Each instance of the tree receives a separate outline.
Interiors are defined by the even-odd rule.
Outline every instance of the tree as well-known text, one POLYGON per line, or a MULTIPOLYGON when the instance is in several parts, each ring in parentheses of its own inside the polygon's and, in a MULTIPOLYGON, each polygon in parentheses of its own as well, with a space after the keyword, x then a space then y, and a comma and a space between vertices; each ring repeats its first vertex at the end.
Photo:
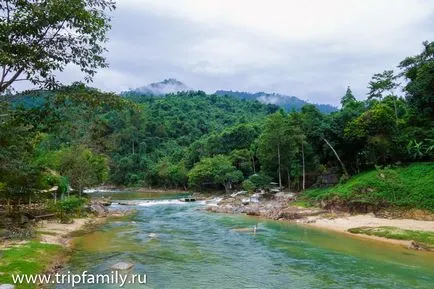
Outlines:
POLYGON ((374 75, 369 83, 368 88, 369 89, 368 96, 368 100, 377 98, 381 100, 385 96, 385 92, 388 95, 394 95, 394 90, 400 85, 396 82, 397 76, 395 76, 393 70, 385 70, 384 72, 375 74, 374 75))
POLYGON ((423 115, 431 118, 431 122, 434 118, 434 46, 434 42, 423 41, 424 50, 419 55, 408 57, 401 62, 399 66, 402 70, 402 74, 408 81, 404 89, 406 93, 406 97, 410 105, 423 115))
POLYGON ((60 173, 68 178, 72 187, 78 191, 80 195, 86 187, 100 184, 106 180, 108 176, 108 159, 104 156, 95 154, 89 149, 82 145, 72 146, 61 150, 56 153, 55 167, 59 170, 60 173))
POLYGON ((89 82, 96 73, 96 69, 109 66, 102 54, 106 50, 103 45, 107 39, 106 35, 110 27, 110 18, 106 13, 115 9, 115 2, 111 0, 35 0, 28 1, 16 0, 7 0, 0 3, 0 42, 1 46, 0 53, 0 94, 10 87, 17 81, 29 81, 41 87, 51 88, 57 85, 55 72, 64 70, 68 64, 77 65, 86 75, 85 80, 89 82))
POLYGON ((243 180, 243 176, 242 172, 236 169, 231 163, 228 157, 221 155, 216 155, 218 156, 204 158, 192 168, 188 174, 189 183, 194 186, 199 186, 205 182, 211 182, 217 184, 223 185, 227 193, 231 188, 233 183, 239 182, 243 180))
POLYGON ((258 150, 260 162, 263 170, 267 172, 271 175, 275 175, 277 171, 279 186, 282 187, 282 173, 285 167, 287 171, 290 166, 291 161, 293 161, 298 150, 297 144, 294 131, 294 126, 289 125, 289 118, 281 111, 271 115, 266 119, 262 133, 259 139, 259 143, 258 150))
POLYGON ((369 88, 368 99, 369 100, 377 99, 382 100, 385 96, 389 96, 393 98, 394 105, 395 117, 396 121, 398 121, 398 114, 397 101, 397 96, 394 95, 394 90, 400 85, 396 82, 397 76, 394 75, 394 70, 386 70, 382 73, 374 74, 374 75, 369 83, 368 90, 369 88))
POLYGON ((38 135, 29 122, 25 112, 19 109, 12 112, 8 104, 0 102, 0 193, 1 199, 5 200, 9 203, 10 200, 18 200, 18 202, 26 198, 30 199, 31 195, 38 190, 43 189, 39 184, 38 180, 41 176, 42 172, 40 168, 33 162, 35 151, 34 147, 38 140, 38 135))
POLYGON ((367 111, 349 123, 345 129, 345 137, 350 138, 363 139, 366 144, 365 147, 370 158, 367 160, 375 164, 379 162, 385 164, 388 160, 393 159, 393 153, 397 151, 393 146, 393 136, 395 135, 397 126, 394 120, 392 108, 382 103, 377 103, 367 111))
POLYGON ((342 107, 344 107, 351 103, 356 101, 356 99, 353 94, 350 88, 350 86, 348 86, 345 94, 341 99, 341 103, 342 107))
POLYGON ((243 149, 239 150, 237 149, 230 152, 229 157, 229 158, 234 166, 241 171, 242 171, 245 176, 248 176, 254 173, 253 168, 253 152, 247 149, 243 149))
MULTIPOLYGON (((307 105, 302 108, 303 124, 303 130, 307 137, 308 142, 312 144, 321 144, 325 143, 331 150, 341 166, 343 171, 344 175, 348 176, 348 173, 344 164, 339 155, 331 143, 331 142, 326 139, 325 132, 328 127, 328 123, 325 118, 315 106, 311 105, 307 105)), ((352 106, 357 102, 351 92, 349 87, 346 94, 343 98, 343 106, 342 110, 352 106)), ((319 148, 316 149, 319 151, 319 148)))

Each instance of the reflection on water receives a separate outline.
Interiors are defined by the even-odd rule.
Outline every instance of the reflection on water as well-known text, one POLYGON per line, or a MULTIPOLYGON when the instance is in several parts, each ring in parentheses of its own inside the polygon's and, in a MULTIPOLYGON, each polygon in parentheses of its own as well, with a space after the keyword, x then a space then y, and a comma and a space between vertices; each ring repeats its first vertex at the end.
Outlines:
MULTIPOLYGON (((98 231, 75 240, 77 251, 73 256, 69 265, 65 270, 79 273, 84 270, 94 273, 109 273, 111 264, 122 261, 135 263, 132 273, 147 273, 148 282, 147 286, 128 284, 123 288, 316 288, 431 288, 434 283, 434 254, 411 251, 404 248, 375 241, 366 241, 340 234, 289 224, 255 219, 250 217, 215 214, 201 210, 202 205, 191 203, 163 202, 149 206, 138 206, 144 201, 136 201, 137 214, 132 220, 111 222, 98 231), (249 230, 232 230, 236 228, 253 228, 254 224, 259 227, 255 235, 249 230)), ((77 288, 118 288, 118 285, 84 285, 77 288)))

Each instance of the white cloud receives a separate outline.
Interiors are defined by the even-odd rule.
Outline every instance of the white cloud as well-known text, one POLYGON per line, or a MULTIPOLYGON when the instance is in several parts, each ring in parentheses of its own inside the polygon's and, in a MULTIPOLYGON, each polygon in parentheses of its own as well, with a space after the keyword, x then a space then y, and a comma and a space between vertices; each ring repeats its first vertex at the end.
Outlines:
POLYGON ((223 89, 276 92, 293 95, 316 102, 337 104, 347 85, 351 85, 356 94, 363 99, 369 79, 374 73, 393 68, 405 57, 419 52, 422 41, 430 39, 434 33, 434 1, 425 0, 312 0, 308 1, 290 0, 269 0, 265 1, 251 0, 172 0, 119 0, 118 8, 114 13, 113 30, 110 35, 111 41, 108 45, 110 52, 107 56, 112 68, 100 72, 95 79, 95 85, 103 89, 119 91, 131 87, 137 87, 169 77, 176 77, 191 87, 211 92, 217 89, 223 89))

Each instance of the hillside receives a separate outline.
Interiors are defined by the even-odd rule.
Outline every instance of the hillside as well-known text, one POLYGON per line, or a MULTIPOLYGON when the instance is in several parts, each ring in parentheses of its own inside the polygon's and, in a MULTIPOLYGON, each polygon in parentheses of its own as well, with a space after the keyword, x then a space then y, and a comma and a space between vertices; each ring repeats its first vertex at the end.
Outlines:
MULTIPOLYGON (((160 141, 169 140, 174 140, 183 145, 189 144, 203 136, 215 132, 219 132, 226 128, 242 123, 257 121, 278 110, 278 107, 274 105, 266 105, 256 101, 248 102, 226 96, 207 95, 202 92, 180 92, 176 94, 170 94, 163 98, 153 98, 131 99, 137 102, 148 106, 150 126, 152 133, 160 137, 160 141), (162 131, 162 125, 164 125, 164 131, 162 131)), ((123 97, 130 99, 129 95, 123 97)))
MULTIPOLYGON (((270 104, 277 105, 283 108, 288 112, 292 111, 294 109, 298 111, 305 105, 310 103, 294 96, 290 96, 276 93, 268 93, 262 92, 252 93, 235 91, 217 90, 214 94, 221 96, 230 96, 239 99, 258 101, 265 104, 270 104)), ((171 78, 162 81, 153 83, 137 88, 122 92, 121 95, 129 98, 135 101, 142 101, 143 98, 147 98, 151 96, 156 97, 162 97, 168 94, 175 94, 178 92, 186 92, 194 90, 182 82, 171 78)), ((313 104, 323 113, 330 113, 338 110, 333 106, 325 104, 313 104)))
POLYGON ((374 170, 362 173, 353 177, 346 182, 330 188, 309 190, 302 194, 301 198, 312 203, 318 203, 322 202, 322 206, 348 209, 351 211, 373 211, 387 207, 416 208, 434 211, 434 162, 427 162, 425 163, 414 163, 406 167, 390 168, 374 170))
MULTIPOLYGON (((26 120, 32 121, 31 125, 44 131, 44 143, 38 150, 37 163, 45 165, 52 151, 61 150, 64 144, 82 144, 90 149, 107 157, 109 166, 108 183, 127 185, 139 184, 159 186, 182 187, 186 185, 186 171, 191 168, 202 154, 208 154, 208 144, 201 153, 195 149, 201 144, 199 140, 217 136, 227 129, 231 138, 231 128, 243 125, 248 126, 252 123, 259 123, 269 115, 277 111, 277 106, 263 104, 257 101, 247 101, 226 96, 207 95, 203 92, 180 92, 162 97, 137 97, 136 93, 121 96, 100 94, 87 88, 77 88, 79 92, 88 91, 95 94, 85 95, 88 100, 74 98, 63 100, 57 99, 56 95, 33 91, 32 96, 26 95, 13 98, 11 107, 23 107, 26 120), (114 105, 102 103, 105 99, 113 100, 114 105), (39 121, 42 114, 47 121, 39 121), (46 143, 51 150, 45 150, 46 143)), ((235 142, 241 141, 237 136, 232 136, 235 142)))
MULTIPOLYGON (((220 95, 229 95, 237 98, 249 100, 256 100, 266 104, 274 104, 284 108, 288 113, 294 109, 298 111, 305 105, 309 103, 294 96, 283 95, 276 93, 270 93, 260 92, 254 93, 234 91, 219 90, 214 93, 220 95)), ((325 104, 313 104, 323 113, 330 113, 338 110, 333 106, 325 104)))
POLYGON ((147 95, 160 96, 165 95, 170 93, 174 93, 183 91, 187 91, 192 90, 183 83, 175 79, 171 78, 162 81, 149 84, 129 91, 130 92, 143 95, 147 95))

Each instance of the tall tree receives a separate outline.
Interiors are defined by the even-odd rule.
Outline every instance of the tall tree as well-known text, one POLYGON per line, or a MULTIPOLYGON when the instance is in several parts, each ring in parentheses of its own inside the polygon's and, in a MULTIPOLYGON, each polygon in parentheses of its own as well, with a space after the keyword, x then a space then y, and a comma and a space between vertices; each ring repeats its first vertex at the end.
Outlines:
POLYGON ((377 98, 381 100, 384 96, 389 95, 394 95, 394 90, 400 85, 396 82, 397 76, 394 75, 394 70, 385 70, 384 72, 375 74, 370 81, 368 85, 369 92, 368 93, 368 99, 372 99, 377 98))
POLYGON ((434 41, 430 42, 427 41, 423 42, 424 49, 421 54, 404 59, 398 66, 403 70, 402 74, 408 81, 405 87, 406 97, 410 105, 414 107, 420 114, 430 117, 432 121, 434 118, 434 41))
POLYGON ((393 91, 400 85, 395 81, 398 77, 394 75, 394 70, 385 70, 384 72, 375 74, 374 75, 369 83, 368 88, 369 89, 368 96, 368 100, 377 99, 382 100, 386 96, 392 97, 394 104, 395 119, 398 121, 397 97, 393 91))
POLYGON ((57 85, 55 72, 64 70, 68 64, 75 64, 86 74, 85 81, 91 81, 98 68, 107 67, 107 63, 103 55, 107 32, 110 28, 110 18, 106 13, 116 8, 113 0, 32 0, 28 1, 16 0, 0 1, 0 94, 17 81, 29 81, 41 87, 51 88, 57 85))
POLYGON ((341 103, 342 107, 344 107, 351 103, 356 101, 356 99, 353 94, 350 88, 350 86, 348 86, 345 94, 341 99, 341 103))
POLYGON ((277 174, 279 184, 282 188, 282 173, 285 168, 288 169, 292 160, 293 161, 298 150, 297 144, 293 131, 294 127, 291 126, 288 118, 282 110, 266 118, 262 134, 259 139, 259 145, 258 149, 259 157, 262 167, 266 171, 271 175, 277 174))

